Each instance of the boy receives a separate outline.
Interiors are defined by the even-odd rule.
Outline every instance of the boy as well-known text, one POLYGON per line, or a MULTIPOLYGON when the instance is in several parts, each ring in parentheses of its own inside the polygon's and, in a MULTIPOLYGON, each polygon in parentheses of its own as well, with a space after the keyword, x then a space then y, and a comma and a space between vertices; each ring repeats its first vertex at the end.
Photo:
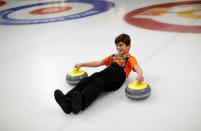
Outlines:
POLYGON ((76 114, 83 110, 87 107, 98 97, 100 93, 104 91, 107 92, 116 90, 120 88, 123 84, 125 80, 129 75, 131 71, 132 70, 136 72, 137 74, 137 78, 136 78, 138 82, 142 82, 144 79, 142 70, 138 64, 135 58, 129 54, 130 47, 131 47, 130 41, 130 36, 126 34, 121 34, 115 38, 116 49, 118 53, 116 54, 111 55, 104 59, 100 61, 90 62, 80 63, 75 65, 75 67, 78 71, 81 67, 97 67, 105 65, 108 66, 108 67, 101 71, 93 74, 89 77, 82 80, 78 83, 78 85, 71 90, 65 95, 59 90, 54 91, 54 96, 56 101, 62 109, 64 112, 68 114, 72 112, 76 114))

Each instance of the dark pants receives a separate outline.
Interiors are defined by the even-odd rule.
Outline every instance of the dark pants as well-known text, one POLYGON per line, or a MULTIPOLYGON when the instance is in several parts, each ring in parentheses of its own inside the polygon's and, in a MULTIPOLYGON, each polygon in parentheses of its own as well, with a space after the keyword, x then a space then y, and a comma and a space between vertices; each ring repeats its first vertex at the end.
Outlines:
POLYGON ((83 105, 82 104, 83 109, 82 110, 84 109, 92 103, 100 94, 103 91, 107 92, 116 90, 120 88, 123 84, 125 80, 125 73, 123 68, 116 63, 112 63, 110 66, 99 72, 97 72, 86 78, 80 81, 76 87, 75 87, 66 94, 67 97, 70 97, 74 91, 77 91, 81 93, 82 97, 82 101, 83 105))

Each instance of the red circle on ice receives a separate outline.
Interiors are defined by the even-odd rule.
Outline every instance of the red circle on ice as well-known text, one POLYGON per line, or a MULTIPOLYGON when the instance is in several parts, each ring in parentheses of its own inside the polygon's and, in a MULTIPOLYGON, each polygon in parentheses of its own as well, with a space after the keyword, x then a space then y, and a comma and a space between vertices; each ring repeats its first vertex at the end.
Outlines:
POLYGON ((0 1, 0 6, 2 6, 6 4, 6 2, 4 1, 0 1))
POLYGON ((65 7, 61 6, 57 6, 59 7, 50 7, 38 9, 30 12, 30 14, 39 15, 53 14, 63 12, 68 11, 72 9, 72 7, 63 6, 65 7))
POLYGON ((166 9, 178 6, 182 6, 195 5, 201 4, 201 1, 185 1, 183 2, 178 2, 170 3, 155 5, 150 6, 138 9, 135 10, 128 13, 124 16, 124 20, 128 23, 135 26, 143 28, 152 30, 167 31, 171 32, 188 33, 201 33, 201 26, 193 25, 187 25, 171 24, 158 21, 151 18, 152 17, 146 18, 146 15, 149 16, 159 16, 164 14, 165 12, 166 14, 166 9), (139 16, 139 15, 143 16, 144 14, 145 18, 141 17, 141 18, 135 16, 139 16))

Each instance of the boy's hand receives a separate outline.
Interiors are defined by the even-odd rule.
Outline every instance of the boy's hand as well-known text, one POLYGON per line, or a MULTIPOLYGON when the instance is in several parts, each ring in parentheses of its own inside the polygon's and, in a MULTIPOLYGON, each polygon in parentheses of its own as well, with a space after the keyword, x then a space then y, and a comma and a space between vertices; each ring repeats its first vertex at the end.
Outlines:
POLYGON ((138 76, 136 79, 139 83, 143 81, 144 81, 144 77, 142 76, 138 76))
POLYGON ((81 63, 77 64, 73 67, 76 68, 78 70, 84 65, 81 63))
POLYGON ((139 83, 145 80, 144 79, 144 78, 142 74, 143 74, 143 72, 140 66, 139 65, 135 65, 134 68, 135 71, 137 72, 138 76, 136 79, 139 83))
POLYGON ((94 62, 89 62, 79 63, 74 66, 75 69, 76 67, 78 71, 81 67, 98 67, 103 65, 105 64, 101 61, 92 61, 94 62))

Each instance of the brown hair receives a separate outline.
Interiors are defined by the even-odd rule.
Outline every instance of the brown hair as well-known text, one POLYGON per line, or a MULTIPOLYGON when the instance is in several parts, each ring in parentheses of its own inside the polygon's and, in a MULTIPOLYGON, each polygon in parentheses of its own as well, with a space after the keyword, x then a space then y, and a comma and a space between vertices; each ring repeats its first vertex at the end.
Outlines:
POLYGON ((131 40, 129 35, 125 34, 121 34, 115 38, 115 44, 120 43, 118 42, 123 42, 127 45, 126 46, 130 45, 131 40))

